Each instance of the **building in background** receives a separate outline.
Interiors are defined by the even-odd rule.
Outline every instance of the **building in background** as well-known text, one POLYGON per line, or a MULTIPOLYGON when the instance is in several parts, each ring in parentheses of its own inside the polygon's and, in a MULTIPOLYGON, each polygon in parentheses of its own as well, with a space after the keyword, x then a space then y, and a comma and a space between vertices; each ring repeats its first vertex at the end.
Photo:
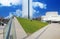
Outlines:
POLYGON ((30 18, 31 20, 32 16, 32 0, 22 0, 22 17, 25 18, 30 18))
POLYGON ((45 21, 43 22, 48 21, 60 21, 60 15, 58 15, 58 12, 54 11, 56 12, 47 12, 45 16, 42 16, 42 21, 45 21))

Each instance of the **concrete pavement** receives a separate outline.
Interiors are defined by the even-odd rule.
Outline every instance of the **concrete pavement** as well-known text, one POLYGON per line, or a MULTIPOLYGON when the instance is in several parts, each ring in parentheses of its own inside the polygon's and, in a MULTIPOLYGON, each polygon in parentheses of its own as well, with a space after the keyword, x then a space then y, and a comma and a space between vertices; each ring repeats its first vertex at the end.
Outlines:
POLYGON ((36 39, 45 32, 48 27, 48 24, 47 26, 40 29, 25 39, 36 39))
POLYGON ((16 18, 14 16, 14 21, 13 19, 14 23, 16 32, 16 39, 22 39, 27 36, 26 32, 24 30, 16 18))
POLYGON ((3 30, 5 26, 1 26, 0 24, 0 39, 3 39, 3 30))
POLYGON ((58 23, 52 23, 48 25, 46 26, 48 27, 45 27, 39 30, 30 36, 25 39, 60 39, 60 24, 58 23))
POLYGON ((60 24, 58 23, 52 23, 50 26, 49 24, 49 28, 38 38, 36 39, 60 39, 60 24))

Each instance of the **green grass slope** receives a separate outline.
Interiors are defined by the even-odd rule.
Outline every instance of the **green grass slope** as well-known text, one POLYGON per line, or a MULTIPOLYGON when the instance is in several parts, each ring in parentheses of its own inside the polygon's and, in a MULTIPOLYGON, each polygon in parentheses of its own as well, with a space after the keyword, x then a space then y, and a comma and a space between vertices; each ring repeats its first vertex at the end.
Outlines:
POLYGON ((42 22, 34 20, 32 20, 32 21, 27 19, 21 18, 17 18, 20 23, 25 31, 26 31, 27 34, 31 34, 38 30, 47 25, 47 23, 42 22))

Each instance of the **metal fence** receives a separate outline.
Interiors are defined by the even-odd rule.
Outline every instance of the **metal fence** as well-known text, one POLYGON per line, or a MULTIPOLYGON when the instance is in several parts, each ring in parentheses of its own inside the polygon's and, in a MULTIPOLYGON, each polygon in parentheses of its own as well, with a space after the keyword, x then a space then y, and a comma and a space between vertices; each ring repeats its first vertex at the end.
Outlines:
POLYGON ((15 30, 13 17, 12 17, 6 26, 3 31, 3 39, 16 39, 16 35, 15 30))

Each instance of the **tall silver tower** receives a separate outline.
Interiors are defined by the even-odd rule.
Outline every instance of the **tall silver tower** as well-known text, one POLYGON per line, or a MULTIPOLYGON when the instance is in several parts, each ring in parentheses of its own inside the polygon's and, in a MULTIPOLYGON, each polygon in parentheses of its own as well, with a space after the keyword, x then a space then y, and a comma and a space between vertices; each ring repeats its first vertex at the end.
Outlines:
POLYGON ((33 12, 32 7, 32 0, 22 0, 22 17, 24 18, 28 18, 32 19, 32 12, 33 14, 32 10, 33 12))

